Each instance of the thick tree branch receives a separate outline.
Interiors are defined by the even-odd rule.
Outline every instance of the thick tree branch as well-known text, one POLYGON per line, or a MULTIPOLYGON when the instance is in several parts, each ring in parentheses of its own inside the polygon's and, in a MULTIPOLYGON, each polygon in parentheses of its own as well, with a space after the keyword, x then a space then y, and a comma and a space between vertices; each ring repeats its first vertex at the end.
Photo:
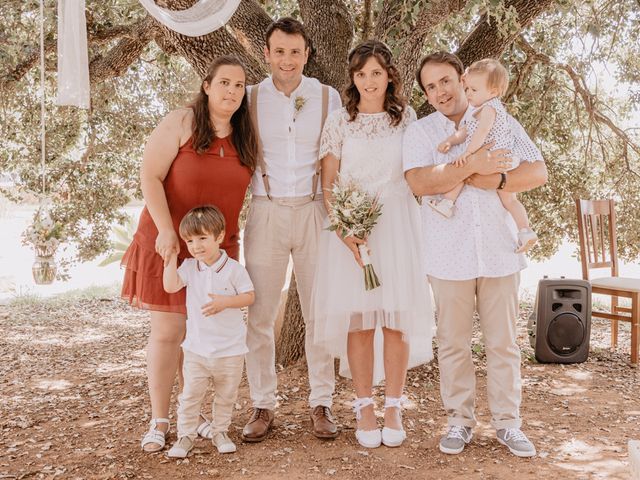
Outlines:
POLYGON ((371 27, 371 16, 372 14, 371 9, 372 5, 371 4, 371 0, 364 0, 361 28, 362 34, 362 38, 365 39, 369 38, 371 27))
POLYGON ((95 58, 91 61, 89 66, 90 74, 90 82, 93 84, 99 83, 109 78, 122 75, 134 61, 138 59, 148 44, 154 37, 157 33, 157 23, 149 16, 147 16, 133 27, 130 33, 104 55, 95 58))
POLYGON ((400 23, 405 2, 404 0, 384 0, 379 12, 374 33, 374 38, 386 42, 393 27, 398 25, 400 23))
POLYGON ((412 91, 414 75, 420 58, 425 38, 430 34, 444 21, 451 15, 465 7, 466 1, 462 0, 436 0, 428 3, 421 11, 408 37, 400 43, 398 50, 400 51, 397 62, 403 83, 403 92, 408 98, 412 91))
POLYGON ((512 7, 516 10, 520 31, 503 36, 489 20, 487 14, 482 15, 475 28, 464 41, 460 48, 456 53, 466 66, 477 60, 484 58, 498 58, 508 46, 512 44, 522 30, 528 27, 534 19, 553 5, 556 0, 508 0, 504 3, 506 8, 512 7))
POLYGON ((242 0, 237 10, 229 21, 229 25, 233 30, 238 40, 242 46, 254 56, 257 61, 263 60, 263 51, 265 44, 265 33, 272 20, 270 16, 265 11, 255 0, 242 0))
MULTIPOLYGON (((103 44, 123 37, 129 40, 135 39, 140 37, 140 28, 147 28, 143 20, 134 24, 123 26, 121 25, 110 28, 98 29, 93 29, 89 24, 87 34, 89 46, 103 44)), ((27 72, 36 66, 39 61, 39 46, 35 45, 32 47, 28 48, 25 57, 17 65, 2 76, 0 80, 0 88, 5 89, 10 89, 13 84, 22 79, 27 72)), ((50 54, 56 50, 57 46, 57 39, 54 38, 45 42, 45 55, 50 54)))
MULTIPOLYGON (((498 58, 508 46, 512 44, 521 31, 530 25, 534 19, 554 4, 555 0, 508 0, 504 3, 506 8, 512 7, 516 9, 518 23, 522 29, 509 35, 502 35, 496 27, 489 23, 487 14, 483 15, 472 31, 464 41, 456 53, 460 58, 465 66, 477 60, 484 58, 498 58)), ((417 110, 418 116, 421 117, 432 112, 433 108, 425 101, 417 110)))
POLYGON ((315 50, 315 55, 308 63, 304 73, 319 79, 323 83, 330 85, 340 90, 345 84, 347 79, 346 60, 353 36, 353 25, 350 13, 342 1, 316 0, 299 0, 300 13, 315 50), (336 64, 345 66, 345 68, 336 68, 336 64))

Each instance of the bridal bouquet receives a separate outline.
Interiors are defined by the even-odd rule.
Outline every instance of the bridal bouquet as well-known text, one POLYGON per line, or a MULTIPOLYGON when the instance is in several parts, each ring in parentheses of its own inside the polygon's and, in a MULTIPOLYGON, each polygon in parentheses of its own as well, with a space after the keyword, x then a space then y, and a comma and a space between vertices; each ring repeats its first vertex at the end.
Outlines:
MULTIPOLYGON (((352 236, 363 239, 368 236, 377 222, 382 209, 378 196, 374 196, 364 191, 353 181, 339 177, 332 188, 333 200, 331 204, 329 214, 330 224, 328 230, 333 231, 338 231, 343 238, 352 236)), ((368 253, 367 244, 359 244, 358 248, 364 266, 365 290, 371 290, 381 285, 375 272, 368 253)))

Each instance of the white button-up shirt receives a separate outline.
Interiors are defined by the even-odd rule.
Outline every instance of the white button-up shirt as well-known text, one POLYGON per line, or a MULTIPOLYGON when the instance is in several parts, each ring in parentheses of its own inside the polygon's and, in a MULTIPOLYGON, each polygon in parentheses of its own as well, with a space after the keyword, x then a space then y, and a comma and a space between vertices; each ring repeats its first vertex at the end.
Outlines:
POLYGON ((217 358, 245 354, 248 350, 246 343, 246 327, 242 311, 238 308, 229 308, 211 316, 204 316, 201 309, 204 304, 210 302, 209 293, 224 295, 236 295, 253 291, 254 287, 246 270, 241 264, 227 256, 223 250, 221 257, 210 266, 193 258, 186 258, 178 269, 178 274, 187 288, 186 297, 187 317, 186 336, 182 345, 183 349, 208 358, 217 358))
MULTIPOLYGON (((269 180, 271 197, 297 197, 311 194, 313 177, 315 173, 318 158, 319 140, 322 129, 322 84, 316 79, 303 76, 300 84, 288 97, 276 88, 270 76, 259 84, 258 103, 257 111, 259 132, 263 147, 263 155, 269 180), (297 112, 295 106, 297 97, 304 99, 304 104, 297 112)), ((251 183, 251 188, 254 195, 266 195, 261 170, 257 168, 251 183)), ((336 90, 330 87, 329 92, 328 113, 341 107, 340 96, 336 90)), ((250 86, 247 93, 249 99, 251 89, 258 86, 250 86)), ((321 190, 320 180, 318 181, 318 194, 321 190)))
MULTIPOLYGON (((495 190, 486 190, 466 185, 457 199, 454 214, 451 218, 444 217, 431 208, 425 200, 421 208, 425 241, 424 260, 427 274, 443 280, 467 280, 482 277, 498 277, 510 275, 526 268, 526 261, 523 254, 516 254, 517 241, 515 224, 511 216, 504 208, 495 190)), ((417 167, 432 166, 452 162, 463 153, 464 145, 453 146, 447 154, 438 153, 437 146, 455 131, 455 124, 439 112, 435 112, 409 125, 403 139, 403 167, 405 172, 417 167)), ((514 139, 512 155, 519 157, 523 161, 543 161, 542 155, 521 126, 512 116, 507 117, 514 139)))

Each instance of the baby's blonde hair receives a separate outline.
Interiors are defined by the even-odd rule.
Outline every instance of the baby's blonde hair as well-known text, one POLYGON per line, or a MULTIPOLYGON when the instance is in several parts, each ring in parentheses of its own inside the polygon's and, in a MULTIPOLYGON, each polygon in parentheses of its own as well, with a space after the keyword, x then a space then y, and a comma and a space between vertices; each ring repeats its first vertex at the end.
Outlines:
POLYGON ((509 83, 509 75, 507 69, 497 60, 491 58, 487 58, 475 62, 467 69, 465 73, 480 73, 487 74, 487 87, 498 90, 498 96, 501 97, 506 93, 509 83))

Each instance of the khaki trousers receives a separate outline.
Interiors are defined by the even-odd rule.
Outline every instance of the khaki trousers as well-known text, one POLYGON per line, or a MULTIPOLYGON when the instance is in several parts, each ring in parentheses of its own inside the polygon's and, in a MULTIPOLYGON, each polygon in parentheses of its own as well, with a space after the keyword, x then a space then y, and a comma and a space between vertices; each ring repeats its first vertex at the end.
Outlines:
POLYGON ((184 351, 183 373, 184 377, 184 387, 179 399, 177 429, 178 427, 178 438, 185 436, 195 439, 197 435, 197 428, 199 424, 199 414, 210 380, 212 380, 214 388, 214 398, 212 406, 212 416, 211 429, 213 433, 226 432, 230 424, 244 365, 244 355, 240 355, 217 358, 208 358, 188 351, 184 351))
POLYGON ((275 409, 277 381, 275 365, 274 327, 282 289, 284 285, 290 256, 293 260, 293 265, 302 312, 305 322, 305 349, 310 387, 309 403, 312 408, 321 405, 331 407, 335 384, 334 363, 330 354, 312 341, 314 329, 310 315, 310 302, 317 259, 318 238, 326 215, 321 195, 312 201, 309 196, 289 198, 274 198, 270 200, 266 197, 254 196, 251 203, 244 234, 244 255, 247 269, 255 288, 255 302, 248 310, 247 344, 249 351, 246 357, 248 379, 253 406, 257 408, 275 409))
POLYGON ((516 323, 518 311, 518 290, 520 274, 516 273, 505 277, 491 278, 484 277, 463 281, 450 281, 429 277, 434 294, 437 316, 438 359, 440 371, 441 396, 450 426, 460 426, 473 427, 476 423, 474 412, 475 402, 475 374, 471 351, 471 343, 474 311, 478 311, 487 361, 487 392, 492 426, 497 429, 510 428, 520 428, 521 422, 519 414, 521 398, 520 351, 516 341, 516 323))

